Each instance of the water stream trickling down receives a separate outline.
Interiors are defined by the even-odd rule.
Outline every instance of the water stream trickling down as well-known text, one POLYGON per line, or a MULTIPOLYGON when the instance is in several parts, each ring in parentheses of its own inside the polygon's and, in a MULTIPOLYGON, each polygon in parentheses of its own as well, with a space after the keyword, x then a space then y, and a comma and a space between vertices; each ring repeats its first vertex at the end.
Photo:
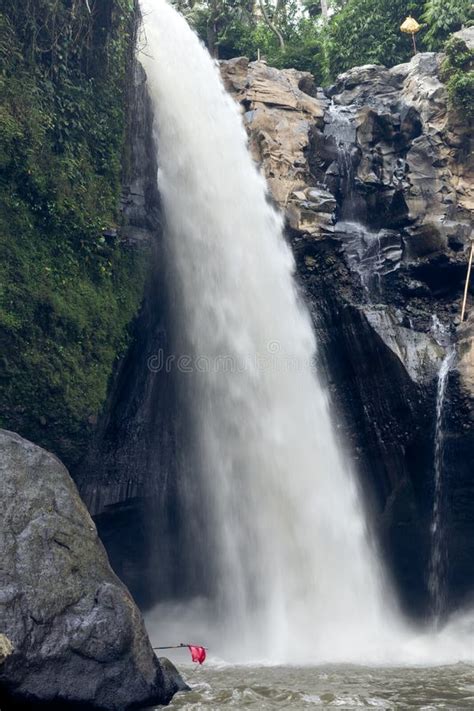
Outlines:
MULTIPOLYGON (((154 639, 164 642, 194 639, 210 646, 214 654, 231 661, 265 660, 272 663, 333 661, 382 662, 392 658, 406 636, 367 533, 364 513, 350 466, 340 451, 330 422, 327 398, 314 369, 315 341, 310 318, 294 284, 294 260, 283 236, 283 220, 269 203, 265 181, 251 160, 239 109, 224 90, 217 67, 183 18, 162 0, 141 0, 147 44, 141 54, 155 112, 155 131, 159 166, 158 181, 165 217, 165 235, 175 307, 173 315, 187 369, 182 373, 194 425, 194 480, 188 485, 199 492, 198 520, 205 520, 213 542, 201 565, 214 576, 212 597, 159 605, 147 620, 154 639)), ((187 525, 200 538, 191 508, 187 525)))
POLYGON ((347 263, 350 269, 359 275, 361 283, 370 302, 381 296, 383 277, 398 269, 401 255, 401 245, 399 236, 392 230, 383 229, 375 230, 370 228, 360 219, 361 205, 354 189, 357 173, 354 163, 357 142, 356 117, 353 108, 331 102, 326 115, 325 136, 333 138, 337 148, 337 161, 340 184, 340 217, 335 226, 335 235, 341 242, 347 263))
MULTIPOLYGON (((431 553, 429 567, 428 585, 431 597, 434 623, 438 626, 446 609, 446 594, 447 554, 446 550, 444 505, 445 495, 445 484, 443 476, 444 434, 444 408, 449 374, 455 359, 455 347, 448 343, 445 356, 441 364, 438 375, 436 399, 436 416, 434 442, 434 492, 431 531, 431 553)), ((446 330, 435 316, 433 322, 433 331, 435 336, 442 346, 446 340, 446 330)))

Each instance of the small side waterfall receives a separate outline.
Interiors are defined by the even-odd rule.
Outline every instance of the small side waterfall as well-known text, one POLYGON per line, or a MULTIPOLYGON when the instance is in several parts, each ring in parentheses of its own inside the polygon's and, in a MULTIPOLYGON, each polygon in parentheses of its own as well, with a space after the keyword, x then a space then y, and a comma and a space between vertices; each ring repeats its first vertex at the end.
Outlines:
POLYGON ((345 199, 342 208, 342 218, 348 220, 353 219, 353 204, 352 204, 354 181, 354 151, 357 132, 354 123, 354 113, 351 107, 336 105, 332 100, 327 111, 327 121, 324 131, 325 135, 329 137, 333 137, 338 150, 337 159, 338 171, 341 184, 341 188, 345 199))
POLYGON ((339 220, 335 227, 335 234, 341 239, 347 263, 350 269, 358 274, 362 285, 366 292, 368 302, 380 295, 383 277, 398 268, 401 250, 399 241, 391 230, 382 230, 377 231, 371 230, 361 223, 347 220, 339 220))
POLYGON ((431 597, 434 622, 438 626, 446 609, 446 588, 447 558, 444 515, 445 485, 443 474, 444 436, 444 410, 449 374, 455 359, 455 347, 447 341, 447 334, 446 330, 436 317, 433 317, 433 333, 441 345, 446 345, 446 354, 441 364, 438 376, 436 399, 436 418, 434 440, 434 492, 431 529, 431 553, 429 567, 428 585, 431 597))
POLYGON ((380 295, 383 277, 398 269, 401 252, 400 239, 396 232, 386 229, 375 230, 368 227, 361 215, 363 211, 360 198, 355 191, 357 153, 356 140, 357 135, 354 112, 351 107, 331 103, 327 113, 327 123, 324 130, 325 136, 333 138, 337 149, 337 169, 339 181, 340 203, 340 217, 335 227, 335 234, 340 239, 349 268, 358 274, 368 301, 376 300, 380 295))
POLYGON ((183 374, 195 429, 194 474, 182 496, 188 501, 187 523, 199 545, 199 520, 205 520, 210 541, 201 564, 216 579, 212 599, 196 602, 196 615, 189 600, 175 615, 186 620, 186 636, 204 628, 205 639, 227 659, 235 657, 234 639, 239 639, 237 658, 284 661, 380 659, 396 626, 378 560, 371 546, 354 477, 337 444, 330 421, 327 398, 314 371, 315 340, 309 316, 293 281, 294 261, 283 236, 282 218, 269 204, 265 182, 251 160, 238 107, 224 91, 216 65, 181 16, 162 0, 142 0, 146 46, 142 54, 155 111, 159 170, 158 179, 166 221, 166 235, 180 354, 187 361, 183 374))
MULTIPOLYGON (((402 255, 402 245, 400 236, 396 231, 387 229, 371 230, 364 224, 363 211, 355 189, 358 171, 354 169, 357 136, 353 107, 331 103, 328 112, 328 122, 325 128, 325 135, 333 139, 337 149, 338 188, 340 195, 340 218, 335 227, 335 233, 341 241, 349 268, 358 274, 365 293, 364 299, 372 304, 382 295, 383 277, 399 268, 402 255)), ((432 336, 445 351, 445 356, 439 368, 436 399, 436 420, 433 447, 434 495, 430 530, 431 536, 430 556, 428 566, 428 586, 435 625, 439 626, 446 610, 447 547, 445 537, 445 485, 443 473, 444 435, 444 410, 449 374, 455 358, 455 349, 451 342, 449 330, 441 323, 437 317, 433 315, 432 336)))

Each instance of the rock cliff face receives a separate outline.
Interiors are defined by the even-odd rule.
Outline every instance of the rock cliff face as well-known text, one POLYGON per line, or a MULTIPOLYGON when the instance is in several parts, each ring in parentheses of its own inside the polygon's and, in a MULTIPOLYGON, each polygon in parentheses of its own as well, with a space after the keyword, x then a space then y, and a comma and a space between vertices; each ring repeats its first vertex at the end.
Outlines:
POLYGON ((252 152, 264 171, 276 204, 285 213, 300 280, 310 304, 319 341, 319 357, 334 404, 337 421, 356 458, 382 545, 408 610, 421 614, 429 609, 428 571, 432 547, 430 528, 433 508, 436 404, 439 370, 452 345, 457 349, 443 405, 444 450, 442 454, 443 501, 442 517, 447 548, 447 585, 451 606, 463 603, 474 589, 474 535, 473 426, 473 321, 459 325, 460 302, 464 285, 474 203, 473 167, 469 128, 448 107, 446 90, 439 76, 441 56, 429 53, 417 55, 410 63, 389 69, 372 65, 349 70, 325 93, 315 87, 310 75, 292 70, 281 71, 241 58, 221 63, 224 83, 242 105, 252 152))
POLYGON ((128 158, 125 169, 121 208, 122 214, 121 238, 136 249, 149 252, 151 268, 141 310, 133 326, 132 343, 116 372, 105 409, 99 420, 90 446, 82 462, 73 472, 80 493, 95 521, 115 571, 126 584, 139 604, 147 606, 172 578, 173 551, 160 545, 163 539, 170 540, 178 537, 174 529, 172 499, 178 473, 176 444, 178 399, 172 374, 160 366, 168 355, 170 330, 167 320, 166 276, 162 252, 160 199, 156 181, 157 169, 152 130, 152 113, 146 85, 146 75, 137 60, 130 85, 128 139, 128 158))
POLYGON ((168 664, 162 667, 153 652, 140 614, 127 590, 112 571, 94 525, 66 469, 54 456, 14 434, 0 429, 0 500, 2 507, 0 526, 1 567, 0 572, 0 702, 2 709, 41 707, 51 709, 78 708, 123 709, 157 703, 167 703, 184 683, 168 664))

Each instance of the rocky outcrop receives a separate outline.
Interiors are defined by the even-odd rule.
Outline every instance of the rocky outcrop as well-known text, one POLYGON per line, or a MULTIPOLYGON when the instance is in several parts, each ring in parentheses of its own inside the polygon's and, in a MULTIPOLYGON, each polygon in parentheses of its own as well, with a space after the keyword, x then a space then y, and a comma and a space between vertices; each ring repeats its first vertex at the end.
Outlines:
POLYGON ((445 491, 444 516, 448 545, 448 586, 451 605, 462 604, 474 589, 474 571, 469 562, 474 557, 474 484, 470 475, 473 453, 473 326, 459 324, 460 302, 466 271, 466 257, 471 237, 474 181, 469 127, 448 106, 447 91, 440 77, 441 55, 418 54, 411 62, 391 69, 370 65, 349 70, 325 93, 315 88, 310 76, 301 72, 268 68, 265 63, 240 59, 221 63, 224 82, 242 106, 253 153, 267 178, 274 199, 284 212, 301 282, 306 291, 318 336, 320 361, 344 437, 351 445, 371 505, 375 527, 408 610, 422 614, 429 610, 428 572, 431 542, 436 392, 439 368, 452 344, 457 347, 457 358, 449 376, 444 421, 445 435, 444 468, 445 491))
MULTIPOLYGON (((459 252, 470 235, 472 211, 474 207, 473 162, 470 156, 469 130, 457 115, 447 110, 447 92, 439 77, 442 58, 439 54, 418 54, 408 65, 401 65, 388 70, 373 66, 354 69, 340 76, 335 86, 330 91, 336 109, 348 108, 347 116, 357 133, 352 156, 356 197, 365 196, 357 202, 363 221, 376 229, 380 226, 397 229, 403 228, 404 260, 420 257, 444 249, 459 252)), ((338 138, 333 132, 334 145, 338 138)))
POLYGON ((310 131, 314 126, 323 127, 325 110, 328 102, 322 91, 317 89, 310 74, 292 69, 278 70, 270 67, 263 61, 249 63, 246 58, 237 58, 221 63, 222 76, 227 89, 233 93, 245 109, 244 120, 249 133, 251 150, 255 158, 261 165, 273 198, 279 207, 287 211, 290 222, 295 228, 315 236, 326 226, 331 224, 333 212, 336 206, 333 196, 321 187, 308 187, 311 182, 309 167, 306 156, 309 146, 310 131))
MULTIPOLYGON (((431 540, 430 531, 433 502, 435 401, 439 369, 451 345, 457 346, 457 358, 449 378, 444 410, 443 499, 448 585, 451 605, 461 604, 473 593, 474 573, 467 559, 474 554, 472 505, 474 501, 474 487, 469 473, 474 444, 472 432, 473 401, 469 381, 472 334, 467 324, 459 328, 459 315, 472 227, 474 172, 469 127, 448 106, 447 91, 440 78, 441 55, 419 54, 408 64, 388 69, 372 66, 354 69, 341 76, 329 92, 332 102, 324 131, 312 131, 312 176, 329 184, 339 203, 335 216, 335 233, 353 288, 360 284, 363 290, 348 297, 400 364, 410 410, 384 434, 376 433, 390 417, 396 401, 387 396, 386 383, 391 378, 402 391, 402 378, 388 368, 381 379, 367 378, 358 394, 371 414, 374 397, 384 404, 385 413, 379 412, 369 442, 377 457, 385 458, 387 498, 383 497, 380 522, 384 547, 405 589, 419 590, 419 605, 425 610, 430 601, 423 602, 431 540), (388 460, 382 450, 388 439, 395 447, 396 459, 388 460), (409 530, 412 544, 402 545, 409 530), (352 136, 347 139, 347 127, 352 128, 352 136)), ((364 466, 369 484, 373 479, 368 449, 364 466)))
POLYGON ((167 666, 165 670, 154 655, 140 614, 127 590, 112 571, 94 525, 65 467, 52 455, 15 434, 0 430, 0 498, 3 513, 0 522, 1 561, 0 576, 0 629, 2 633, 2 662, 0 666, 0 702, 2 709, 19 708, 93 708, 121 710, 148 704, 167 703, 183 683, 178 674, 167 666))
POLYGON ((153 117, 146 82, 146 74, 136 58, 133 62, 131 76, 129 82, 127 102, 128 111, 127 132, 127 151, 123 162, 121 210, 120 238, 132 247, 154 249, 157 235, 161 229, 161 220, 160 201, 156 180, 157 169, 156 160, 156 152, 149 149, 152 142, 152 127, 153 117))

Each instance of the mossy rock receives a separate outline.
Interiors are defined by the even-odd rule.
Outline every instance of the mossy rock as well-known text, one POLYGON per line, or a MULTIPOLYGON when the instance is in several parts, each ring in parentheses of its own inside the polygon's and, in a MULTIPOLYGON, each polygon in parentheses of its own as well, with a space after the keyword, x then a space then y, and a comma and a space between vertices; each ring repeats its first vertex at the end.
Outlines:
POLYGON ((132 0, 91 0, 91 14, 83 2, 75 9, 65 0, 41 0, 37 3, 11 3, 0 10, 0 88, 4 98, 0 114, 0 425, 13 429, 62 455, 70 466, 80 457, 104 403, 114 368, 127 346, 131 322, 140 307, 146 273, 146 254, 126 246, 116 229, 120 224, 121 167, 126 143, 127 82, 133 58, 137 9, 132 0))

